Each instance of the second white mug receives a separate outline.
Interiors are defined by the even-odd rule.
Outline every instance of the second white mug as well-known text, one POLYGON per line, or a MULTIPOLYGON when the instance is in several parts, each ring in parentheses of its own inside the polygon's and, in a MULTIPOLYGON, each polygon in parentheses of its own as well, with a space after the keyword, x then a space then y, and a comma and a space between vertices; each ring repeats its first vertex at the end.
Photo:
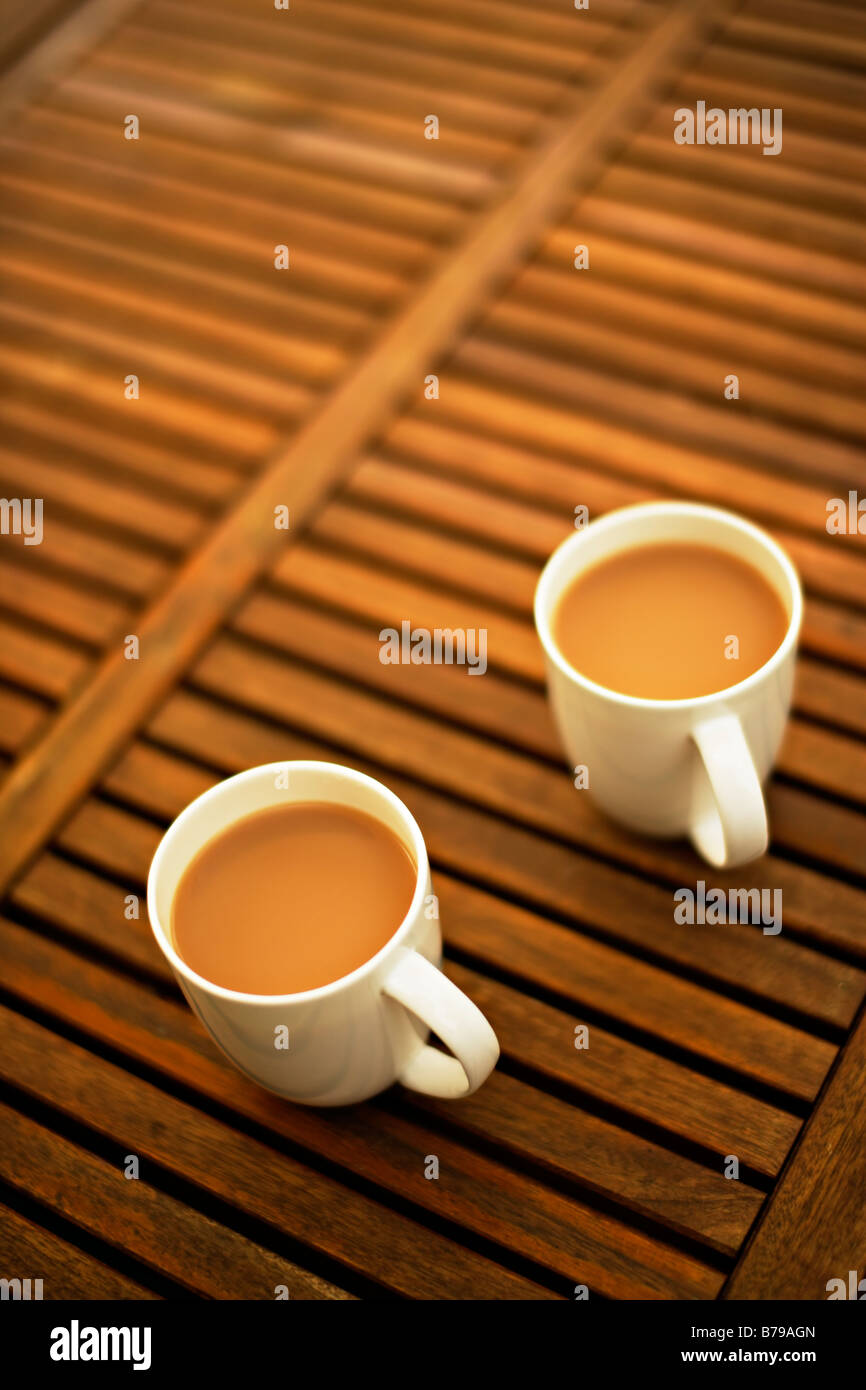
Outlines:
POLYGON ((535 593, 535 622, 545 655, 548 689, 557 726, 570 763, 587 766, 590 794, 604 811, 630 828, 649 835, 669 837, 687 834, 703 857, 717 867, 733 867, 758 857, 768 846, 768 824, 762 785, 777 754, 791 702, 796 649, 802 615, 802 597, 798 576, 790 560, 770 536, 746 520, 724 510, 688 502, 652 502, 614 510, 568 538, 549 558, 535 593), (660 700, 633 697, 604 688, 576 671, 564 658, 552 636, 553 617, 561 594, 582 570, 623 549, 669 540, 720 548, 752 565, 779 595, 789 620, 785 636, 772 657, 748 678, 712 694, 690 699, 660 700))

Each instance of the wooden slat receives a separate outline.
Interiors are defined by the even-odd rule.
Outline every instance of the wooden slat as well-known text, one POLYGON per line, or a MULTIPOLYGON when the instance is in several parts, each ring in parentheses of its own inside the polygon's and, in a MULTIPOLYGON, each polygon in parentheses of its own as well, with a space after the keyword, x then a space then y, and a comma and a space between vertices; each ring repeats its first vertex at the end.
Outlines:
MULTIPOLYGON (((283 1105, 241 1076, 217 1052, 182 1002, 163 998, 0 919, 0 946, 10 990, 29 998, 48 974, 51 1008, 62 1017, 239 1114, 296 1143, 301 1143, 383 1187, 510 1249, 559 1274, 566 1283, 584 1282, 605 1295, 617 1297, 714 1297, 723 1276, 700 1261, 632 1228, 573 1197, 565 1197, 495 1160, 464 1148, 446 1133, 432 1134, 415 1120, 387 1109, 354 1108, 333 1116, 321 1110, 283 1105), (423 1158, 432 1147, 439 1158, 443 1180, 435 1190, 423 1177, 423 1158)), ((436 1296, 441 1272, 433 1267, 427 1296, 436 1296)))
POLYGON ((78 277, 68 263, 60 273, 32 260, 0 254, 0 264, 17 277, 22 299, 26 296, 29 309, 64 303, 77 317, 99 304, 103 321, 115 327, 130 320, 137 332, 153 334, 168 327, 191 351, 208 352, 223 365, 237 366, 242 349, 246 359, 245 369, 239 370, 233 394, 258 392, 269 379, 266 373, 281 369, 308 385, 317 386, 329 380, 344 363, 344 353, 312 335, 288 331, 282 335, 247 329, 238 322, 227 323, 223 317, 190 309, 181 302, 168 306, 153 298, 157 286, 149 284, 149 294, 112 279, 108 273, 78 277))
POLYGON ((216 104, 203 104, 186 94, 183 81, 153 97, 151 75, 140 75, 138 80, 120 72, 114 77, 69 78, 62 86, 62 93, 91 115, 110 116, 121 105, 136 104, 158 128, 177 130, 185 137, 218 139, 223 146, 236 151, 263 149, 270 158, 287 158, 303 166, 322 168, 335 175, 357 175, 392 187, 436 194, 467 207, 477 206, 496 189, 495 175, 482 163, 446 159, 432 163, 417 150, 396 150, 380 140, 359 140, 349 126, 346 133, 329 127, 322 131, 299 124, 288 128, 239 115, 216 104))
MULTIPOLYGON (((537 1283, 518 1275, 321 1174, 284 1151, 279 1152, 158 1089, 24 1017, 1 1008, 5 1044, 0 1073, 24 1091, 116 1142, 119 1135, 145 1166, 150 1160, 233 1206, 358 1271, 368 1269, 373 1240, 380 1242, 381 1259, 375 1262, 383 1285, 394 1292, 416 1297, 503 1298, 548 1298, 556 1296, 537 1283), (46 1051, 52 1055, 54 1066, 45 1068, 46 1051), (341 1212, 340 1223, 331 1219, 335 1209, 341 1212)), ((418 1178, 423 1180, 423 1155, 418 1154, 418 1178)))
POLYGON ((3 1144, 0 1153, 0 1177, 87 1232, 135 1258, 202 1297, 229 1299, 274 1299, 277 1286, 287 1285, 291 1299, 346 1299, 346 1292, 151 1186, 146 1169, 134 1181, 125 1178, 123 1155, 113 1166, 7 1106, 0 1104, 3 1144))
MULTIPOLYGON (((291 31, 298 46, 331 55, 333 40, 349 48, 355 62, 378 51, 392 58, 399 56, 447 59, 450 74, 480 67, 492 69, 491 80, 505 80, 512 75, 543 81, 561 80, 582 70, 585 60, 584 53, 617 32, 603 12, 587 16, 582 30, 583 44, 555 42, 531 25, 516 35, 501 23, 474 25, 464 13, 458 26, 450 17, 437 11, 388 13, 375 7, 321 0, 299 12, 291 31)), ((247 32, 254 32, 247 5, 221 4, 206 7, 208 15, 231 16, 233 32, 238 32, 238 18, 242 19, 247 32)), ((159 4, 157 12, 161 16, 173 10, 184 10, 197 21, 197 32, 201 32, 201 4, 195 0, 182 6, 159 4)))
POLYGON ((5 783, 0 806, 0 884, 6 886, 206 639, 239 593, 281 550, 284 537, 273 525, 275 505, 290 505, 294 527, 300 526, 344 471, 348 459, 411 386, 421 380, 430 362, 483 302, 488 291, 515 263, 557 206, 564 179, 588 179, 624 124, 631 122, 670 65, 690 46, 718 8, 702 0, 684 0, 637 44, 608 80, 557 125, 547 142, 529 155, 519 178, 491 210, 483 212, 458 248, 383 332, 371 350, 350 371, 320 409, 179 574, 177 580, 137 625, 144 661, 127 663, 120 648, 111 651, 82 695, 61 714, 35 755, 21 761, 5 783))
MULTIPOLYGON (((21 291, 13 322, 43 327, 55 312, 76 329, 98 305, 101 320, 116 341, 133 333, 138 340, 139 365, 144 369, 166 326, 174 322, 177 353, 166 354, 164 366, 196 389, 206 376, 195 359, 206 361, 212 374, 206 381, 207 391, 217 391, 225 401, 260 408, 264 419, 290 418, 296 408, 304 409, 310 398, 305 392, 316 390, 333 378, 335 367, 343 364, 343 352, 320 347, 314 339, 287 332, 281 349, 268 353, 269 342, 256 334, 254 343, 239 329, 236 343, 228 344, 228 331, 211 330, 207 318, 190 313, 185 323, 176 321, 184 314, 180 304, 169 314, 152 311, 143 296, 112 287, 110 283, 74 282, 70 276, 29 275, 29 266, 16 266, 21 291), (275 405, 275 399, 285 387, 285 405, 275 405), (290 383, 297 383, 299 394, 290 389, 290 383)), ((91 334, 83 330, 78 338, 83 343, 93 340, 91 334)))
MULTIPOLYGON (((53 572, 58 569, 68 580, 71 576, 100 584, 104 587, 138 599, 149 597, 164 582, 170 567, 163 557, 131 544, 69 522, 59 516, 54 498, 52 497, 50 535, 45 540, 38 559, 53 572)), ((24 537, 10 537, 8 549, 11 557, 24 565, 28 564, 24 537)), ((0 463, 0 478, 6 479, 0 463)), ((24 578, 23 568, 19 573, 24 578)))
MULTIPOLYGON (((0 687, 0 744, 4 752, 19 752, 34 735, 47 713, 45 706, 28 696, 7 687, 0 687)), ((0 644, 3 640, 2 623, 0 625, 0 644)))
MULTIPOLYGON (((866 193, 843 174, 832 172, 838 148, 828 139, 794 133, 794 152, 790 150, 790 108, 786 101, 785 116, 785 167, 773 173, 773 187, 783 204, 798 208, 818 203, 839 216, 860 218, 866 206, 866 193), (825 161, 819 159, 823 144, 825 161)), ((678 170, 718 188, 737 186, 742 190, 760 196, 766 193, 765 176, 747 146, 729 146, 732 162, 710 164, 706 158, 706 146, 673 146, 670 137, 670 110, 660 109, 659 114, 631 144, 628 157, 643 169, 678 170)), ((837 113, 836 108, 830 107, 826 113, 829 126, 837 113)), ((744 91, 738 105, 745 106, 748 94, 744 91)))
MULTIPOLYGON (((654 339, 651 356, 647 352, 646 334, 610 328, 608 318, 592 323, 586 310, 579 320, 505 300, 492 312, 480 335, 465 340, 459 356, 471 369, 488 370, 500 346, 519 355, 511 360, 516 368, 525 360, 533 367, 521 376, 527 386, 536 382, 552 394, 572 380, 573 361, 590 361, 602 372, 622 371, 663 391, 679 389, 700 396, 703 402, 717 407, 731 358, 681 341, 674 347, 654 339), (542 368, 555 367, 548 380, 542 368)), ((758 426, 749 444, 759 453, 763 436, 775 440, 762 416, 802 424, 805 429, 842 433, 855 437, 863 433, 862 415, 853 394, 770 373, 752 362, 740 366, 741 388, 747 405, 742 424, 758 426)), ((733 436, 745 434, 737 428, 733 436)), ((866 363, 857 364, 863 373, 866 363)), ((696 422, 702 414, 695 409, 696 422)))
MULTIPOLYGON (((751 462, 719 451, 714 440, 690 439, 687 433, 669 439, 658 421, 621 420, 597 415, 588 399, 582 407, 533 396, 515 383, 509 391, 496 382, 457 374, 449 378, 441 412, 443 424, 489 432, 491 421, 499 421, 499 429, 518 447, 538 448, 542 453, 575 458, 578 463, 608 466, 613 473, 700 500, 720 503, 736 495, 746 509, 793 527, 801 526, 803 517, 827 520, 826 502, 840 491, 823 479, 819 490, 813 479, 785 476, 769 468, 765 474, 751 462)), ((856 538, 851 548, 862 549, 862 539, 856 538)))
MULTIPOLYGON (((73 323, 61 327, 55 340, 37 326, 20 325, 7 331, 8 342, 0 350, 0 375, 22 384, 38 397, 50 392, 55 410, 71 404, 74 412, 85 406, 115 427, 122 421, 127 428, 132 423, 130 411, 143 404, 140 416, 146 438, 155 423, 157 431, 170 431, 182 448, 197 450, 227 446, 252 459, 271 446, 278 435, 274 425, 218 405, 215 399, 187 399, 180 382, 176 383, 157 364, 152 350, 146 403, 125 401, 122 393, 123 369, 130 364, 128 348, 124 354, 119 342, 105 339, 102 344, 89 343, 87 352, 79 351, 73 323)), ((294 387, 296 404, 309 403, 305 389, 294 387)), ((192 364, 175 358, 175 365, 181 369, 192 364)))
POLYGON ((593 262, 607 279, 644 290, 650 287, 679 303, 705 305, 751 323, 756 321, 801 333, 806 331, 829 341, 863 348, 866 337, 861 305, 833 295, 813 285, 779 284, 765 273, 764 265, 740 266, 727 257, 704 256, 701 239, 694 237, 687 246, 667 245, 652 222, 632 216, 614 228, 606 229, 606 205, 583 199, 568 226, 550 230, 539 253, 545 263, 562 271, 572 266, 575 245, 591 239, 593 262))
MULTIPOLYGON (((463 209, 448 200, 362 180, 348 172, 342 175, 262 156, 254 150, 236 151, 186 140, 176 128, 161 134, 159 128, 152 129, 135 167, 157 176, 184 177, 195 186, 219 188, 229 182, 242 198, 284 207, 306 208, 336 217, 342 213, 358 225, 412 235, 431 246, 448 241, 462 228, 463 209)), ((13 149, 19 141, 51 142, 52 149, 73 161, 82 159, 84 150, 89 161, 117 163, 115 128, 110 117, 83 111, 72 105, 67 93, 50 92, 42 105, 28 108, 12 130, 4 134, 4 144, 13 149)), ((329 316, 332 327, 363 321, 359 313, 322 301, 318 311, 329 316)), ((261 284, 260 295, 272 300, 292 292, 284 285, 276 287, 271 276, 261 284)), ((131 173, 128 163, 119 165, 131 173)))
MULTIPOLYGON (((155 228, 170 228, 174 220, 183 221, 199 239, 215 247, 230 246, 241 259, 256 260, 255 233, 288 233, 301 268, 334 260, 329 273, 337 285, 341 261, 368 271, 371 288, 375 288, 374 272, 378 271, 380 292, 399 288, 404 274, 421 267, 438 239, 435 228, 402 230, 399 225, 386 227, 361 216, 350 230, 336 208, 322 207, 320 197, 299 199, 299 205, 287 210, 267 185, 228 195, 216 175, 227 168, 224 154, 189 169, 181 146, 156 136, 141 158, 131 163, 104 126, 43 112, 46 121, 66 132, 66 139, 55 140, 33 112, 26 128, 20 125, 3 139, 10 188, 21 186, 29 172, 40 172, 44 180, 59 185, 52 194, 82 208, 104 199, 108 217, 122 218, 130 212, 105 198, 106 193, 126 192, 125 202, 134 202, 155 228), (219 229, 204 225, 218 212, 219 229)), ((344 195, 351 204, 352 188, 347 184, 344 195)))
MULTIPOLYGON (((418 158, 418 111, 383 112, 380 106, 350 98, 342 88, 301 96, 283 85, 287 76, 279 62, 268 56, 246 57, 241 65, 234 51, 199 37, 192 43, 141 32, 127 26, 121 39, 95 53, 87 66, 80 69, 70 89, 89 105, 91 97, 129 84, 131 101, 147 111, 164 98, 173 104, 180 95, 254 118, 262 116, 279 125, 289 125, 293 119, 315 117, 317 135, 351 136, 355 140, 384 143, 407 159, 418 158), (229 70, 217 86, 202 63, 216 60, 229 70), (232 68, 241 91, 232 90, 232 68)), ((433 184, 447 197, 484 196, 495 173, 507 171, 517 151, 516 141, 505 134, 464 130, 458 120, 450 125, 447 151, 437 163, 433 184)), ((447 120, 447 107, 439 120, 447 120)))
MULTIPOLYGON (((417 112, 418 81, 423 79, 425 94, 449 127, 498 131, 520 137, 529 134, 551 88, 551 82, 537 77, 535 69, 522 73, 490 63, 487 50, 475 62, 458 48, 451 56, 458 66, 434 58, 428 49, 423 56, 404 46, 399 59, 389 66, 381 45, 366 44, 361 63, 356 41, 344 29, 326 39, 305 27, 303 12, 295 12, 292 24, 284 29, 249 13, 230 15, 211 7, 204 32, 202 16, 189 6, 150 4, 137 14, 134 29, 137 34, 205 42, 214 60, 225 62, 229 54, 243 56, 244 70, 278 74, 285 88, 303 97, 348 96, 354 101, 371 101, 383 111, 417 112), (466 80, 458 86, 453 79, 458 71, 466 80)), ((598 69, 588 43, 571 56, 584 78, 598 69)), ((562 36, 575 37, 567 16, 548 16, 562 36)), ((502 14, 493 33, 502 32, 507 16, 502 14)), ((538 34, 535 18, 523 30, 538 34)))
POLYGON ((69 644, 41 633, 37 634, 0 617, 0 673, 4 678, 49 698, 59 698, 68 693, 87 671, 89 664, 79 649, 72 649, 69 644))
MULTIPOLYGON (((473 432, 482 439, 492 434, 494 447, 500 430, 509 444, 549 458, 572 459, 578 467, 607 468, 614 478, 622 477, 635 488, 658 489, 715 503, 727 503, 733 495, 744 509, 775 524, 801 527, 803 517, 827 520, 827 484, 819 485, 763 470, 722 452, 714 442, 711 449, 703 449, 628 425, 559 403, 542 401, 489 382, 472 381, 466 377, 452 377, 435 424, 473 432)), ((422 424, 417 415, 401 421, 388 436, 395 442, 422 424)), ((575 478, 572 495, 582 502, 579 479, 575 478)), ((852 542, 852 549, 862 549, 862 538, 852 542)))
MULTIPOLYGON (((78 169, 74 182, 66 186, 18 172, 9 159, 0 174, 7 213, 19 218, 38 213, 42 220, 62 218, 71 234, 95 240, 121 235, 125 243, 140 252, 148 248, 170 258, 188 251, 217 265, 257 274, 261 280, 273 276, 273 248, 279 235, 284 236, 296 226, 299 247, 296 251, 294 280, 304 289, 326 295, 341 294, 356 307, 379 310, 393 306, 408 284, 408 272, 397 263, 393 268, 317 249, 319 240, 303 227, 303 217, 288 219, 260 210, 254 226, 226 227, 201 197, 180 196, 177 214, 152 208, 148 185, 140 180, 131 184, 134 202, 117 203, 115 189, 108 186, 110 171, 88 178, 78 169)), ((66 161, 61 161, 68 178, 71 172, 66 161)), ((32 154, 27 161, 28 169, 35 163, 32 154)))
MULTIPOLYGON (((853 97, 851 112, 853 120, 862 115, 856 107, 857 94, 862 90, 862 78, 838 66, 813 63, 768 48, 762 53, 756 53, 754 49, 730 41, 727 30, 699 56, 700 70, 729 77, 737 82, 741 93, 744 84, 751 84, 759 72, 767 83, 766 96, 775 104, 782 93, 802 99, 814 94, 821 98, 840 103, 844 108, 853 97)), ((844 123, 840 134, 844 137, 846 133, 844 123)), ((826 4, 822 1, 822 12, 826 4)))
POLYGON ((778 52, 787 53, 797 58, 804 57, 813 62, 837 63, 861 73, 866 72, 866 36, 851 29, 846 34, 830 33, 822 23, 815 23, 817 17, 813 10, 808 27, 789 23, 787 14, 783 24, 748 15, 734 17, 726 33, 731 41, 754 47, 760 51, 769 46, 778 52))
MULTIPOLYGON (((717 1177, 591 1115, 582 1113, 502 1077, 489 1081, 499 1099, 494 1111, 484 1112, 483 1127, 489 1141, 522 1145, 525 1157, 550 1166, 554 1150, 548 1145, 539 1149, 538 1135, 562 1134, 557 1162, 564 1176, 570 1176, 680 1230, 707 1241, 713 1247, 729 1253, 737 1247, 756 1211, 746 1192, 729 1202, 724 1194, 733 1190, 717 1177), (658 1184, 649 1181, 652 1172, 668 1175, 658 1184), (519 1115, 534 1117, 532 1124, 525 1126, 519 1115), (620 1157, 614 1165, 608 1160, 615 1151, 620 1157), (576 1138, 566 1143, 566 1133, 576 1138)), ((138 932, 134 945, 134 963, 143 959, 165 977, 166 964, 153 955, 153 944, 138 932)), ((115 818, 110 808, 105 808, 102 829, 92 821, 80 829, 90 845, 95 831, 103 844, 110 844, 115 818)), ((475 1107, 468 1104, 452 1117, 452 1124, 473 1126, 475 1107)), ((733 1013, 739 1035, 744 1033, 746 1017, 742 1009, 733 1013)), ((138 832, 148 859, 151 839, 143 825, 138 832)), ((777 1028, 773 1043, 779 1051, 786 1041, 782 1030, 777 1028)), ((112 950, 121 949, 121 941, 115 940, 112 950)), ((807 1065, 804 1053, 797 1065, 807 1065)))
POLYGON ((115 600, 80 589, 71 601, 68 586, 55 579, 35 572, 35 566, 29 565, 26 584, 21 583, 24 571, 2 559, 0 563, 0 585, 4 591, 8 590, 17 612, 26 621, 48 612, 52 612, 57 630, 80 640, 95 640, 101 644, 120 633, 129 615, 125 605, 115 600))
MULTIPOLYGON (((184 510, 210 511, 218 503, 227 501, 240 486, 245 460, 221 456, 221 450, 209 449, 206 464, 157 440, 145 441, 80 418, 73 408, 60 419, 49 415, 21 392, 15 400, 0 400, 0 414, 8 446, 4 457, 7 463, 24 454, 29 465, 54 463, 62 457, 85 473, 99 470, 102 488, 127 482, 150 484, 129 497, 128 507, 118 506, 110 521, 116 533, 135 532, 141 512, 152 524, 142 523, 144 534, 170 548, 179 524, 182 533, 175 540, 180 547, 194 539, 195 523, 184 510), (105 477, 105 464, 111 464, 112 480, 105 477), (156 504, 163 499, 169 505, 161 511, 156 504)), ((91 490, 86 507, 99 514, 97 489, 91 490)), ((66 497, 66 506, 74 507, 74 498, 66 497)), ((59 485, 60 479, 55 471, 53 480, 59 485)))
POLYGON ((641 239, 670 251, 690 254, 699 246, 701 258, 747 273, 758 273, 780 285, 792 282, 797 286, 818 290, 862 303, 866 290, 866 265, 810 246, 784 245, 769 235, 720 227, 682 211, 671 212, 644 206, 638 210, 626 201, 605 198, 601 193, 581 208, 580 216, 585 230, 593 226, 615 237, 628 236, 639 225, 641 239))
POLYGON ((723 1155, 715 1172, 676 1156, 586 1112, 565 1106, 556 1098, 513 1080, 499 1070, 456 1112, 420 1094, 407 1097, 409 1105, 433 1114, 488 1143, 492 1141, 521 1162, 530 1160, 558 1178, 577 1181, 606 1198, 616 1200, 640 1216, 661 1222, 673 1231, 704 1243, 725 1255, 738 1250, 764 1199, 760 1193, 742 1180, 734 1184, 725 1179, 723 1155))
MULTIPOLYGON (((79 366, 95 362, 99 375, 114 375, 114 401, 119 409, 125 400, 117 385, 122 382, 121 364, 134 360, 145 383, 144 414, 162 410, 174 417, 175 427, 206 440, 223 438, 255 454, 267 449, 275 438, 275 427, 304 414, 315 400, 315 390, 302 382, 286 380, 279 391, 279 405, 275 405, 275 382, 249 372, 238 375, 215 360, 212 365, 181 347, 169 349, 144 333, 135 338, 126 331, 94 326, 70 314, 41 312, 19 303, 13 306, 0 303, 0 323, 5 323, 10 346, 0 359, 8 370, 15 371, 15 363, 10 360, 13 346, 26 353, 61 361, 73 349, 79 366), (189 413, 183 417, 183 404, 189 413), (189 395, 180 394, 190 388, 189 395)), ((106 378, 105 395, 111 389, 106 378)))
POLYGON ((91 1300, 155 1300, 157 1295, 134 1280, 117 1272, 75 1246, 0 1203, 0 1264, 4 1278, 43 1279, 42 1298, 46 1301, 91 1300))
POLYGON ((649 207, 662 214, 676 214, 687 206, 689 219, 713 226, 729 222, 747 229, 750 235, 773 240, 774 255, 788 246, 811 249, 820 245, 823 254, 844 262, 853 285, 862 284, 862 242, 855 219, 810 208, 782 204, 765 196, 726 188, 718 189, 706 179, 698 179, 680 164, 675 171, 646 170, 629 163, 619 162, 607 170, 599 184, 599 196, 638 207, 649 207))
MULTIPOLYGON (((535 484, 536 498, 524 500, 512 485, 519 481, 523 452, 489 437, 435 427, 416 436, 429 442, 427 449, 392 459, 381 453, 366 454, 353 472, 340 501, 334 501, 316 520, 313 532, 335 540, 334 516, 351 516, 354 527, 340 538, 347 549, 363 549, 364 526, 383 526, 381 521, 348 509, 351 502, 370 504, 395 517, 422 523, 430 538, 424 553, 445 535, 484 547, 485 567, 474 562, 469 572, 473 586, 487 585, 486 563, 494 563, 497 550, 524 561, 522 572, 512 564, 512 573, 523 588, 516 601, 528 614, 530 598, 545 558, 574 528, 569 501, 578 495, 594 517, 613 507, 659 496, 649 488, 640 489, 624 481, 544 459, 536 459, 528 481, 535 484), (460 478, 436 470, 436 462, 443 464, 450 446, 474 457, 460 478)), ((814 524, 809 535, 775 527, 772 532, 798 566, 808 592, 862 609, 866 585, 866 557, 860 547, 836 543, 814 524)), ((425 570, 415 562, 414 550, 400 558, 404 567, 425 570)))
MULTIPOLYGON (((711 1164, 725 1151, 736 1152, 744 1164, 772 1175, 800 1127, 796 1117, 631 1044, 593 1023, 589 1026, 590 1045, 583 1053, 563 1045, 585 1017, 556 1009, 451 961, 446 972, 485 1013, 497 1033, 504 1056, 530 1067, 540 1075, 619 1110, 626 1125, 638 1121, 706 1146, 711 1164)), ((590 997, 597 1008, 614 1010, 610 982, 621 968, 626 977, 621 983, 623 997, 637 975, 650 982, 655 978, 662 1007, 671 1010, 674 996, 694 993, 640 963, 626 965, 621 956, 585 939, 576 945, 567 940, 568 975, 551 981, 549 955, 520 967, 520 982, 547 974, 549 988, 590 997), (589 959, 605 982, 605 988, 593 990, 591 980, 574 978, 589 959)), ((458 943, 470 951, 480 938, 475 912, 459 916, 462 885, 441 876, 436 881, 446 913, 446 949, 458 943)), ((485 927, 492 922, 514 924, 515 909, 478 893, 487 912, 485 927)), ((506 956, 509 973, 530 955, 528 935, 521 933, 516 948, 506 956)), ((633 993, 617 1012, 617 1022, 641 1013, 633 993)), ((500 940, 498 954, 487 953, 485 964, 501 968, 507 939, 500 940)), ((538 921, 542 941, 555 926, 538 921)), ((561 945, 566 946, 567 933, 562 933, 561 945)))

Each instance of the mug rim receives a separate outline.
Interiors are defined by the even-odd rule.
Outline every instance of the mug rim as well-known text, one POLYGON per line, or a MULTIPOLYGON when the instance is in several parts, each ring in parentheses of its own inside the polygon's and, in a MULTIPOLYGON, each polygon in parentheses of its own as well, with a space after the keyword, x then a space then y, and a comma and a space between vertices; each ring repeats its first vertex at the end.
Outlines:
POLYGON ((720 507, 686 501, 654 500, 612 509, 563 540, 549 556, 539 576, 535 590, 533 612, 536 630, 546 655, 564 676, 594 695, 627 707, 649 710, 685 710, 704 707, 746 692, 762 681, 783 663, 796 645, 802 620, 803 596, 798 573, 784 549, 762 528, 736 513, 720 507), (579 547, 593 528, 614 529, 620 522, 641 511, 683 516, 701 516, 718 522, 747 536, 752 542, 771 554, 780 566, 787 582, 791 599, 791 613, 784 637, 770 657, 750 675, 731 685, 704 695, 671 699, 658 699, 628 695, 597 683, 581 673, 565 659, 553 637, 551 619, 557 602, 566 586, 562 585, 552 599, 547 592, 554 564, 565 554, 579 547))
MULTIPOLYGON (((166 829, 157 847, 150 865, 147 884, 147 903, 150 925, 158 946, 176 973, 188 984, 227 1002, 264 1005, 285 1004, 323 999, 357 982, 380 963, 384 956, 407 936, 423 902, 429 877, 429 863, 425 842, 418 823, 403 801, 384 784, 366 774, 341 764, 318 760, 282 760, 252 767, 222 779, 190 801, 166 829), (407 912, 393 933, 374 955, 350 972, 329 983, 308 990, 273 994, 263 994, 234 990, 211 981, 191 968, 178 953, 157 909, 157 886, 169 845, 204 804, 230 786, 275 775, 287 769, 313 771, 364 786, 383 796, 395 810, 409 833, 416 861, 416 884, 407 912)), ((224 829, 244 818, 243 814, 227 824, 224 829)), ((186 872, 194 856, 187 860, 181 875, 186 872)), ((366 813, 381 821, 380 817, 364 808, 366 813)))

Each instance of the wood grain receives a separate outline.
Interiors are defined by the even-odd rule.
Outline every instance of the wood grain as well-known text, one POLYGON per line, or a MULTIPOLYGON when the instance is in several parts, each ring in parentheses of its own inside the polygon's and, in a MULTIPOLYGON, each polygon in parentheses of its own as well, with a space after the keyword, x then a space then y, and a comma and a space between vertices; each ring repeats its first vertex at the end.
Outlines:
POLYGON ((22 1089, 137 1154, 144 1169, 151 1161, 281 1233, 299 1240, 358 1271, 369 1267, 372 1242, 378 1243, 383 1257, 376 1262, 382 1284, 394 1292, 413 1297, 502 1298, 552 1298, 555 1294, 320 1173, 283 1151, 278 1151, 173 1097, 22 1016, 1 1009, 5 1044, 0 1073, 22 1089), (45 1055, 52 1056, 55 1065, 45 1068, 45 1055))
POLYGON ((829 1281, 840 1278, 849 1294, 849 1271, 856 1271, 855 1284, 866 1274, 866 1207, 862 1198, 866 1184, 866 1144, 862 1087, 866 1055, 866 1026, 861 1016, 834 1068, 818 1104, 754 1234, 724 1291, 726 1299, 826 1299, 830 1293, 829 1281))
POLYGON ((0 1160, 0 1174, 6 1182, 21 1189, 90 1234, 127 1253, 203 1297, 223 1299, 274 1299, 277 1286, 287 1285, 291 1299, 347 1299, 342 1290, 176 1200, 151 1184, 146 1173, 135 1179, 125 1177, 126 1157, 120 1153, 113 1166, 5 1105, 0 1105, 0 1123, 4 1138, 0 1160))
POLYGON ((4 1278, 41 1279, 43 1301, 91 1300, 154 1300, 158 1296, 131 1278, 121 1274, 62 1238, 0 1202, 0 1264, 4 1278))
POLYGON ((354 1173, 360 1173, 381 1186, 557 1272, 565 1281, 586 1283, 611 1297, 714 1297, 723 1277, 709 1266, 590 1207, 461 1144, 442 1132, 432 1133, 406 1114, 365 1106, 330 1114, 324 1111, 284 1105, 239 1075, 216 1051, 182 1001, 161 999, 138 984, 0 919, 0 946, 10 990, 30 999, 48 974, 51 1006, 58 1016, 119 1048, 285 1138, 300 1141, 354 1173), (423 1179, 422 1159, 432 1148, 440 1159, 444 1180, 436 1187, 423 1179))

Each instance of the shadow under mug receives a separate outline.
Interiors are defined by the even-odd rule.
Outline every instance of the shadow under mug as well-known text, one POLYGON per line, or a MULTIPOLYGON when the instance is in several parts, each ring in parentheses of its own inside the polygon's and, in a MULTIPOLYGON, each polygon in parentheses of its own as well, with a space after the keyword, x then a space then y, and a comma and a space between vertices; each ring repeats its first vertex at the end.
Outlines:
POLYGON ((224 780, 193 801, 170 826, 155 852, 148 879, 148 910, 153 933, 191 1007, 223 1053, 244 1073, 279 1096, 310 1105, 344 1105, 367 1099, 398 1081, 409 1088, 437 1097, 456 1098, 473 1093, 489 1075, 500 1055, 496 1036, 480 1010, 441 972, 442 940, 425 844, 417 823, 403 803, 382 784, 357 771, 327 762, 297 761, 261 765, 224 780), (350 806, 375 817, 398 836, 418 869, 414 894, 406 917, 380 951, 353 972, 325 986, 299 993, 269 996, 234 991, 212 983, 192 970, 175 950, 170 931, 172 903, 182 875, 194 856, 214 837, 244 816, 290 802, 323 801, 350 806), (426 1044, 431 1028, 451 1051, 451 1056, 426 1044))
POLYGON ((548 691, 559 733, 571 765, 587 767, 589 794, 604 812, 633 830, 661 838, 687 834, 702 856, 716 867, 734 867, 762 855, 768 844, 767 814, 762 787, 777 754, 791 702, 796 650, 802 615, 802 595, 796 570, 782 549, 762 529, 725 510, 688 502, 649 502, 612 511, 566 539, 550 557, 540 577, 535 594, 535 623, 545 654, 548 691), (581 571, 624 549, 659 542, 678 542, 716 547, 745 561, 760 573, 780 598, 789 621, 785 636, 769 660, 749 677, 715 693, 689 699, 658 700, 628 696, 602 687, 572 668, 558 649, 552 633, 553 617, 561 594, 581 571))

